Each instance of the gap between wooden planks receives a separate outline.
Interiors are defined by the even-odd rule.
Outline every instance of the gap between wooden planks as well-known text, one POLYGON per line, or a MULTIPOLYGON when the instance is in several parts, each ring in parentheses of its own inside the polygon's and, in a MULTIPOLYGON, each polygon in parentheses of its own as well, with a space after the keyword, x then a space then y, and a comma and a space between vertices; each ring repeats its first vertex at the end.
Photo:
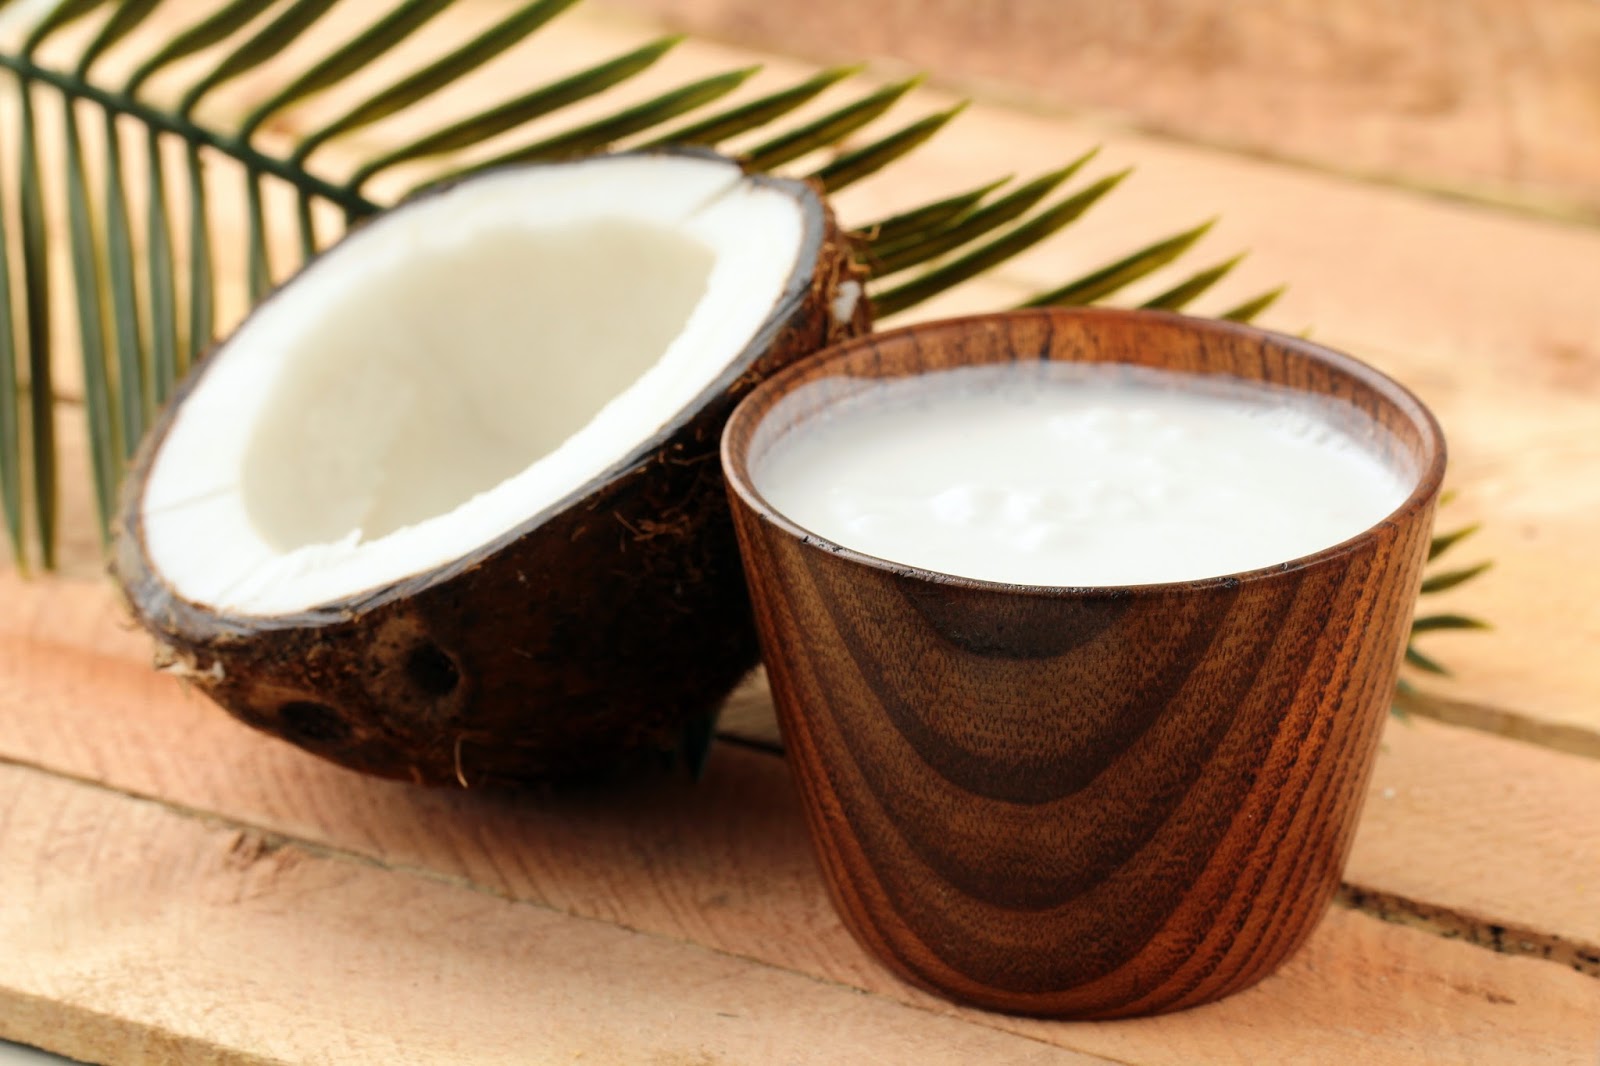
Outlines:
MULTIPOLYGON (((530 799, 427 791, 353 776, 247 730, 143 663, 143 639, 121 628, 104 587, 56 581, 24 585, 0 578, 0 757, 99 796, 94 802, 146 806, 123 793, 151 797, 167 817, 196 818, 243 834, 245 851, 288 842, 290 855, 361 865, 360 879, 421 876, 527 904, 534 917, 506 919, 494 941, 530 945, 525 957, 504 946, 493 956, 496 988, 556 980, 538 947, 548 910, 593 919, 865 990, 880 998, 1129 1062, 1288 1061, 1316 1046, 1325 1061, 1524 1061, 1531 1052, 1553 1061, 1585 1061, 1600 1040, 1600 983, 1552 963, 1507 957, 1337 909, 1286 971, 1244 995, 1211 1008, 1139 1023, 1067 1026, 957 1011, 895 982, 869 961, 839 928, 811 866, 786 773, 773 757, 721 747, 702 786, 660 780, 606 795, 530 799)), ((1390 737, 1348 876, 1360 888, 1422 903, 1470 924, 1491 922, 1569 944, 1599 940, 1586 888, 1600 871, 1600 846, 1570 815, 1600 797, 1600 767, 1581 759, 1421 723, 1416 744, 1390 737)), ((354 873, 327 874, 317 890, 291 884, 280 896, 272 879, 241 892, 264 907, 172 916, 171 989, 217 980, 216 960, 186 960, 182 945, 213 935, 212 921, 253 949, 229 948, 247 957, 301 939, 381 939, 393 955, 385 967, 462 992, 469 974, 446 981, 433 969, 434 941, 410 936, 406 908, 395 908, 381 935, 367 924, 344 929, 351 913, 373 913, 368 888, 341 890, 354 873)), ((109 938, 107 968, 85 975, 72 969, 80 955, 22 939, 33 986, 6 980, 0 1015, 13 992, 58 1003, 63 982, 79 990, 72 1018, 101 1006, 94 1032, 175 1024, 185 1039, 234 1040, 226 1012, 152 1016, 151 996, 123 998, 117 966, 140 943, 136 920, 105 922, 61 893, 117 896, 152 874, 81 869, 62 880, 46 864, 32 874, 35 892, 24 928, 55 912, 67 937, 81 921, 109 938)), ((383 979, 355 966, 339 971, 361 1001, 393 1001, 383 979)), ((147 856, 146 863, 183 870, 214 860, 218 839, 186 844, 188 859, 147 856)), ((262 982, 251 993, 272 1002, 290 995, 273 974, 243 966, 233 980, 262 982)), ((322 996, 329 1009, 292 1019, 301 1027, 334 1025, 351 1007, 340 997, 322 996)), ((79 832, 141 846, 133 832, 67 831, 45 851, 76 848, 79 832)), ((640 982, 669 989, 685 978, 665 961, 640 982)), ((34 854, 7 843, 6 855, 34 854)))
POLYGON ((179 1062, 584 1063, 835 1063, 843 1048, 881 1062, 1093 1063, 1107 1061, 1054 1047, 667 938, 500 899, 421 875, 390 870, 16 766, 0 766, 0 846, 9 859, 0 869, 0 1034, 94 1062, 167 1064, 179 1062))
POLYGON ((401 871, 19 767, 0 765, 0 843, 13 861, 0 868, 0 943, 0 1035, 105 1063, 376 1061, 391 1063, 792 1063, 1347 1062, 1363 1051, 1385 1062, 1586 1062, 1587 1040, 1569 1013, 1574 1003, 1542 982, 1535 963, 1508 960, 1487 978, 1456 947, 1340 912, 1293 966, 1300 971, 1220 1006, 1144 1022, 1073 1026, 978 1015, 854 990, 668 937, 637 932, 401 871), (1341 995, 1292 998, 1292 983, 1319 986, 1342 980, 1341 995), (1059 1044, 1103 1047, 1115 1060, 1071 1051, 1059 1044), (1350 1011, 1333 1027, 1319 1009, 1350 1011), (1337 937, 1342 959, 1324 950, 1337 937))
MULTIPOLYGON (((1548 959, 1600 978, 1600 908, 1594 907, 1594 886, 1600 878, 1600 824, 1576 814, 1600 804, 1600 764, 1422 720, 1391 720, 1385 734, 1360 829, 1339 897, 1347 905, 1404 924, 1500 951, 1548 959)), ((764 675, 758 672, 730 697, 720 720, 723 733, 772 752, 781 751, 781 740, 764 675)))

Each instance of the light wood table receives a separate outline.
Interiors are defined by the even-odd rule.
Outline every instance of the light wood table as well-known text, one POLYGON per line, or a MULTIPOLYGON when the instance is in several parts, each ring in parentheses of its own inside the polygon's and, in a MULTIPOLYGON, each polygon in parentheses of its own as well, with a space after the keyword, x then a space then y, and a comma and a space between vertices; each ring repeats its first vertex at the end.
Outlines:
MULTIPOLYGON (((1051 1023, 962 1010, 899 984, 844 934, 813 868, 782 759, 747 743, 720 743, 703 782, 661 781, 581 796, 529 798, 431 791, 356 777, 247 730, 149 665, 148 644, 128 628, 78 536, 66 575, 30 582, 0 570, 0 1035, 96 1062, 658 1063, 1035 1062, 1586 1063, 1600 1062, 1600 570, 1600 233, 982 103, 917 156, 840 199, 851 220, 1009 171, 1032 175, 1099 141, 1107 166, 1140 165, 1126 188, 1071 233, 920 313, 999 307, 1216 212, 1223 216, 1196 264, 1252 248, 1232 297, 1287 279, 1295 285, 1269 322, 1356 352, 1409 383, 1440 412, 1454 449, 1455 520, 1489 522, 1465 561, 1492 555, 1497 569, 1447 602, 1492 618, 1494 634, 1438 637, 1429 649, 1458 668, 1456 679, 1427 685, 1411 720, 1389 725, 1339 904, 1281 973, 1217 1005, 1149 1020, 1094 1024, 1051 1023)), ((540 35, 565 68, 633 46, 652 28, 579 11, 540 35)), ((666 80, 750 62, 738 48, 690 42, 650 75, 666 80)), ((729 729, 770 739, 770 710, 758 685, 735 699, 729 729)), ((769 55, 766 88, 807 68, 769 55)), ((930 110, 949 99, 931 90, 907 105, 930 110)))

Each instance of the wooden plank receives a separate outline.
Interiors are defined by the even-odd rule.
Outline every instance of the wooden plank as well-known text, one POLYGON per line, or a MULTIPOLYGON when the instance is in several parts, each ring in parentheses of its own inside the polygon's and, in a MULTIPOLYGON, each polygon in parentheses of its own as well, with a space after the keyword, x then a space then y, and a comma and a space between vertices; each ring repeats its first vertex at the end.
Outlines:
MULTIPOLYGON (((722 747, 702 785, 663 779, 603 794, 523 798, 428 791, 356 777, 237 726, 206 702, 126 657, 132 643, 109 619, 99 590, 12 585, 3 591, 11 628, 0 637, 0 759, 25 763, 401 870, 749 958, 1090 1053, 1138 1062, 1287 1061, 1317 1045, 1329 1061, 1519 1061, 1531 1048, 1577 1062, 1600 1034, 1600 986, 1564 966, 1504 956, 1338 909, 1284 971, 1252 991, 1214 1007, 1136 1024, 1059 1025, 959 1012, 896 983, 865 956, 837 924, 806 852, 801 821, 782 764, 769 756, 722 747)), ((1556 937, 1592 927, 1580 890, 1528 911, 1521 895, 1538 876, 1593 883, 1600 856, 1580 829, 1551 866, 1551 840, 1519 850, 1519 824, 1556 825, 1572 808, 1518 817, 1495 806, 1488 782, 1474 777, 1467 789, 1487 797, 1462 825, 1439 819, 1419 791, 1409 837, 1398 826, 1382 855, 1428 854, 1415 883, 1395 887, 1436 904, 1472 879, 1480 906, 1556 937), (1497 862, 1480 869, 1459 857, 1497 853, 1497 862), (1479 826, 1509 824, 1507 836, 1484 838, 1479 826), (1417 831, 1439 838, 1430 849, 1416 839, 1417 831)), ((1517 790, 1516 802, 1592 805, 1596 790, 1584 779, 1567 791, 1517 790)), ((1574 767, 1564 761, 1520 766, 1538 781, 1574 767)), ((1380 767, 1380 788, 1407 789, 1405 774, 1380 767)), ((1515 747, 1508 742, 1468 736, 1482 745, 1515 747)), ((1387 815, 1374 799, 1367 821, 1387 815)), ((1411 749, 1392 745, 1386 760, 1411 749)), ((1528 748, 1544 760, 1564 758, 1528 748)))
MULTIPOLYGON (((1595 632, 1593 402, 1584 398, 1600 360, 1600 310, 1593 301, 1600 247, 1594 234, 1506 218, 1133 136, 989 107, 977 109, 913 161, 841 198, 846 217, 858 219, 1010 169, 1044 169, 1092 138, 1107 140, 1108 165, 1138 160, 1141 174, 1072 234, 923 313, 994 307, 1221 207, 1229 216, 1204 246, 1220 256, 1247 242, 1258 249, 1233 292, 1288 277, 1300 283, 1274 321, 1290 329, 1309 323, 1412 383, 1441 411, 1457 445, 1462 518, 1489 511, 1494 520, 1481 548, 1502 558, 1497 581, 1462 591, 1462 603, 1495 616, 1504 632, 1478 641, 1457 685, 1433 691, 1467 717, 1581 749, 1595 737, 1600 679, 1585 663, 1595 632)), ((504 799, 432 794, 353 778, 239 729, 138 664, 113 667, 82 656, 81 643, 141 655, 140 638, 108 631, 102 600, 0 584, 0 626, 22 617, 33 633, 16 677, 45 660, 61 668, 47 681, 0 688, 0 756, 31 759, 97 782, 142 782, 154 794, 356 856, 775 963, 940 1011, 948 1009, 893 984, 842 935, 811 875, 784 777, 769 758, 721 751, 705 788, 656 787, 612 797, 566 797, 535 806, 504 799)), ((1546 1051, 1551 1060, 1592 1061, 1597 1014, 1593 983, 1547 963, 1506 958, 1338 911, 1285 973, 1243 997, 1203 1012, 1123 1026, 1058 1026, 984 1018, 1042 1039, 1134 1061, 1293 1060, 1319 1040, 1333 1061, 1520 1061, 1546 1051)), ((1587 764, 1420 725, 1386 751, 1352 867, 1351 899, 1433 930, 1578 963, 1595 933, 1583 886, 1594 882, 1592 840, 1571 815, 1594 806, 1587 764)), ((541 35, 540 52, 570 66, 637 44, 644 29, 580 15, 541 35)), ((750 61, 751 53, 694 42, 631 92, 647 93, 664 81, 750 61)), ((805 69, 779 59, 755 93, 805 69)), ((7 673, 21 641, 1 645, 0 674, 7 673)), ((499 76, 526 79, 525 58, 499 76)))
MULTIPOLYGON (((55 424, 57 428, 57 469, 59 478, 57 566, 59 575, 82 579, 101 577, 105 575, 104 549, 93 491, 90 457, 84 407, 79 401, 61 400, 55 404, 55 424)), ((4 558, 6 568, 11 564, 11 547, 0 533, 0 558, 4 558)), ((29 557, 32 565, 38 566, 39 556, 30 539, 29 557)), ((0 599, 0 610, 4 607, 4 599, 0 599)), ((4 570, 8 576, 14 576, 10 570, 4 570)))
MULTIPOLYGON (((1600 822, 1572 815, 1600 804, 1600 762, 1413 719, 1389 723, 1369 790, 1368 804, 1345 877, 1351 891, 1376 912, 1401 917, 1431 914, 1430 929, 1513 952, 1540 955, 1600 976, 1600 910, 1593 906, 1593 885, 1600 880, 1600 822), (1460 864, 1463 855, 1494 856, 1487 870, 1460 864)), ((329 834, 327 842, 338 844, 339 823, 319 821, 317 793, 329 790, 373 791, 373 805, 393 786, 357 779, 240 728, 207 701, 150 669, 149 642, 127 624, 110 588, 97 582, 21 582, 0 575, 0 645, 15 650, 0 666, 0 755, 280 829, 292 835, 329 834), (252 791, 249 779, 263 775, 302 782, 281 798, 252 791), (170 749, 174 735, 205 757, 184 762, 170 749)), ((769 695, 759 675, 733 696, 722 726, 740 736, 774 746, 778 741, 769 695)), ((400 791, 407 801, 440 798, 443 794, 400 791)), ((748 756, 724 748, 718 756, 744 761, 748 756)), ((483 872, 472 866, 455 872, 470 878, 483 872)), ((428 801, 425 818, 445 809, 428 801)), ((381 854, 403 843, 379 841, 381 854)))
POLYGON ((1097 113, 1105 119, 1320 167, 1600 217, 1600 26, 1600 11, 1583 0, 1425 0, 1407 5, 1403 19, 1384 0, 1350 0, 1333 6, 1298 0, 1229 4, 1215 0, 1163 0, 1135 5, 1106 5, 1087 0, 995 0, 979 5, 950 0, 888 0, 868 5, 839 0, 780 5, 757 0, 604 0, 611 6, 642 13, 707 36, 838 62, 869 55, 930 70, 945 84, 975 87, 984 95, 1097 113))
POLYGON ((673 939, 638 932, 339 856, 16 766, 0 766, 0 899, 0 1037, 24 1040, 88 1061, 116 1064, 325 1062, 446 1063, 547 1062, 701 1064, 724 1062, 835 1063, 850 1055, 887 1063, 1092 1063, 1106 1060, 1051 1047, 974 1022, 930 1013, 673 939))
POLYGON ((1595 886, 1600 883, 1600 820, 1590 816, 1600 799, 1600 762, 1419 720, 1390 723, 1368 794, 1368 806, 1346 872, 1346 898, 1363 909, 1495 949, 1546 957, 1600 978, 1600 914, 1595 886))

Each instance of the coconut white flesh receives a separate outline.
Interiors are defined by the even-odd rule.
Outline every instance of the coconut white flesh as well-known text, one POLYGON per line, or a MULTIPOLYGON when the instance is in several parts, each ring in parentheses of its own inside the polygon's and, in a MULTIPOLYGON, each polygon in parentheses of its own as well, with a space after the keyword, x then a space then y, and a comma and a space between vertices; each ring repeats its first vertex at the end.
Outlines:
POLYGON ((750 343, 796 269, 805 227, 802 205, 785 192, 751 184, 729 162, 689 157, 620 157, 488 175, 389 213, 350 236, 259 309, 216 355, 216 362, 183 404, 152 466, 142 498, 145 545, 153 567, 179 597, 231 614, 278 615, 338 600, 456 560, 598 478, 691 404, 750 343))

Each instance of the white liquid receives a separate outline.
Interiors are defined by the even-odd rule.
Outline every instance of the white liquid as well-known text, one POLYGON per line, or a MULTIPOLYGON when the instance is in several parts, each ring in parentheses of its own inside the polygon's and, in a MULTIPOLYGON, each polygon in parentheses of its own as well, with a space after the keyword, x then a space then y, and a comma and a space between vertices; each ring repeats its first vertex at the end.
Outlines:
POLYGON ((973 578, 1033 585, 1099 586, 1180 581, 1231 574, 1287 562, 1353 537, 1391 513, 1409 495, 1411 481, 1325 417, 1327 409, 1303 394, 1247 382, 1131 368, 1025 363, 960 369, 868 384, 777 442, 751 472, 755 486, 772 506, 799 525, 840 545, 897 563, 973 578))

